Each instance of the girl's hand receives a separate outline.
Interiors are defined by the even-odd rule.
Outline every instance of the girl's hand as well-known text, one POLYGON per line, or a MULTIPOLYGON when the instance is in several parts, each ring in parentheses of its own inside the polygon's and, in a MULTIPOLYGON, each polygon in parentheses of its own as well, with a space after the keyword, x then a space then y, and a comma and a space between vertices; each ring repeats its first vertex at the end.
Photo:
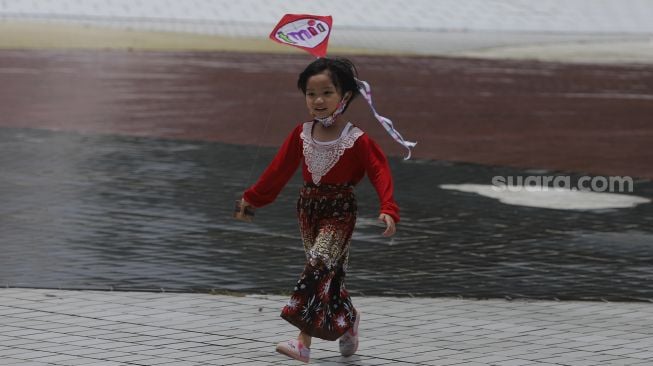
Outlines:
POLYGON ((240 203, 241 203, 241 207, 243 208, 248 207, 248 206, 253 208, 254 207, 243 198, 241 198, 240 203))
POLYGON ((254 214, 254 207, 248 202, 241 198, 242 199, 236 202, 236 209, 234 213, 234 217, 239 220, 247 222, 251 222, 253 218, 254 214))
POLYGON ((396 230, 395 222, 393 218, 389 215, 385 214, 381 214, 378 219, 386 224, 386 230, 381 234, 385 237, 389 237, 395 234, 396 230))

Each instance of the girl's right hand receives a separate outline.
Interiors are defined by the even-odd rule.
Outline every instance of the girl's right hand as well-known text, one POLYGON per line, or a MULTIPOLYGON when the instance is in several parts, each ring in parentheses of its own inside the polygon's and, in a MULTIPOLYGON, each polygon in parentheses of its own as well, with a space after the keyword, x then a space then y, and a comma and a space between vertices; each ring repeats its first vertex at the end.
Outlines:
POLYGON ((236 201, 236 206, 234 214, 234 218, 243 221, 248 222, 252 222, 254 216, 254 212, 255 208, 249 203, 242 198, 238 201, 236 201))

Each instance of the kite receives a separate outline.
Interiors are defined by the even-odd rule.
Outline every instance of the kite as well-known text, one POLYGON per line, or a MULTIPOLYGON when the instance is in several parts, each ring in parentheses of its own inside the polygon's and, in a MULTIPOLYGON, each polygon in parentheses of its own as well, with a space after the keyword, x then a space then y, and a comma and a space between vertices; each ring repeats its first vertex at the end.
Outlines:
POLYGON ((288 45, 302 49, 310 53, 316 57, 325 57, 327 50, 329 37, 331 32, 332 20, 332 16, 319 16, 304 14, 285 14, 280 21, 270 34, 269 38, 279 43, 288 45))
MULTIPOLYGON (((329 38, 332 28, 332 17, 307 14, 285 14, 272 31, 269 36, 270 39, 279 43, 303 49, 318 58, 326 56, 329 38)), ((394 140, 403 146, 408 149, 408 155, 403 160, 408 160, 411 156, 411 149, 416 146, 416 142, 406 141, 394 127, 391 120, 378 114, 373 104, 372 99, 371 86, 365 81, 356 79, 360 93, 365 99, 369 105, 375 117, 394 140)))

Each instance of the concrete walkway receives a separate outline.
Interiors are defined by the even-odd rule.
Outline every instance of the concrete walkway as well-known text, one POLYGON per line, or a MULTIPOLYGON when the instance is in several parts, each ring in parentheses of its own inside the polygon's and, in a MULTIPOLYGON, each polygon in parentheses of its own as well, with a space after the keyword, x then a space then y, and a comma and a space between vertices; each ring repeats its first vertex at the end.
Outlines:
MULTIPOLYGON (((278 342, 296 336, 295 329, 278 316, 286 298, 278 296, 234 296, 199 294, 1 289, 0 294, 0 365, 42 366, 47 365, 124 366, 131 365, 180 365, 188 366, 211 365, 275 365, 300 364, 276 353, 273 346, 278 342)), ((364 297, 352 299, 362 315, 361 344, 358 354, 349 359, 339 356, 336 342, 315 340, 312 347, 312 365, 457 365, 461 366, 506 365, 651 365, 653 355, 653 306, 643 303, 517 301, 489 300, 479 301, 444 298, 432 299, 364 297)))
POLYGON ((78 0, 33 2, 0 2, 0 48, 117 48, 173 50, 206 50, 280 52, 293 52, 290 47, 273 44, 266 37, 284 13, 330 14, 334 19, 334 28, 330 40, 330 53, 437 55, 486 58, 519 59, 590 63, 651 63, 653 59, 653 22, 653 4, 646 0, 551 0, 543 3, 514 0, 446 0, 436 1, 416 0, 408 2, 370 0, 315 2, 288 0, 281 3, 258 0, 236 2, 225 0, 196 0, 189 4, 170 0, 109 0, 101 2, 78 0))

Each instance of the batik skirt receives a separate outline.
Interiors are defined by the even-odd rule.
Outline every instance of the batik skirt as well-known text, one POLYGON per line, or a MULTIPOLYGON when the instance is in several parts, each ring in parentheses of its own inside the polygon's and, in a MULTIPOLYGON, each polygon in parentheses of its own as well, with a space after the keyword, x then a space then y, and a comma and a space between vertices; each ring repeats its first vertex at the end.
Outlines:
POLYGON ((348 264, 350 243, 356 219, 357 203, 351 185, 316 185, 305 183, 297 203, 297 211, 301 235, 306 255, 306 265, 288 303, 282 310, 281 317, 311 336, 327 340, 336 340, 346 332, 354 324, 357 314, 345 286, 345 276, 348 264))

